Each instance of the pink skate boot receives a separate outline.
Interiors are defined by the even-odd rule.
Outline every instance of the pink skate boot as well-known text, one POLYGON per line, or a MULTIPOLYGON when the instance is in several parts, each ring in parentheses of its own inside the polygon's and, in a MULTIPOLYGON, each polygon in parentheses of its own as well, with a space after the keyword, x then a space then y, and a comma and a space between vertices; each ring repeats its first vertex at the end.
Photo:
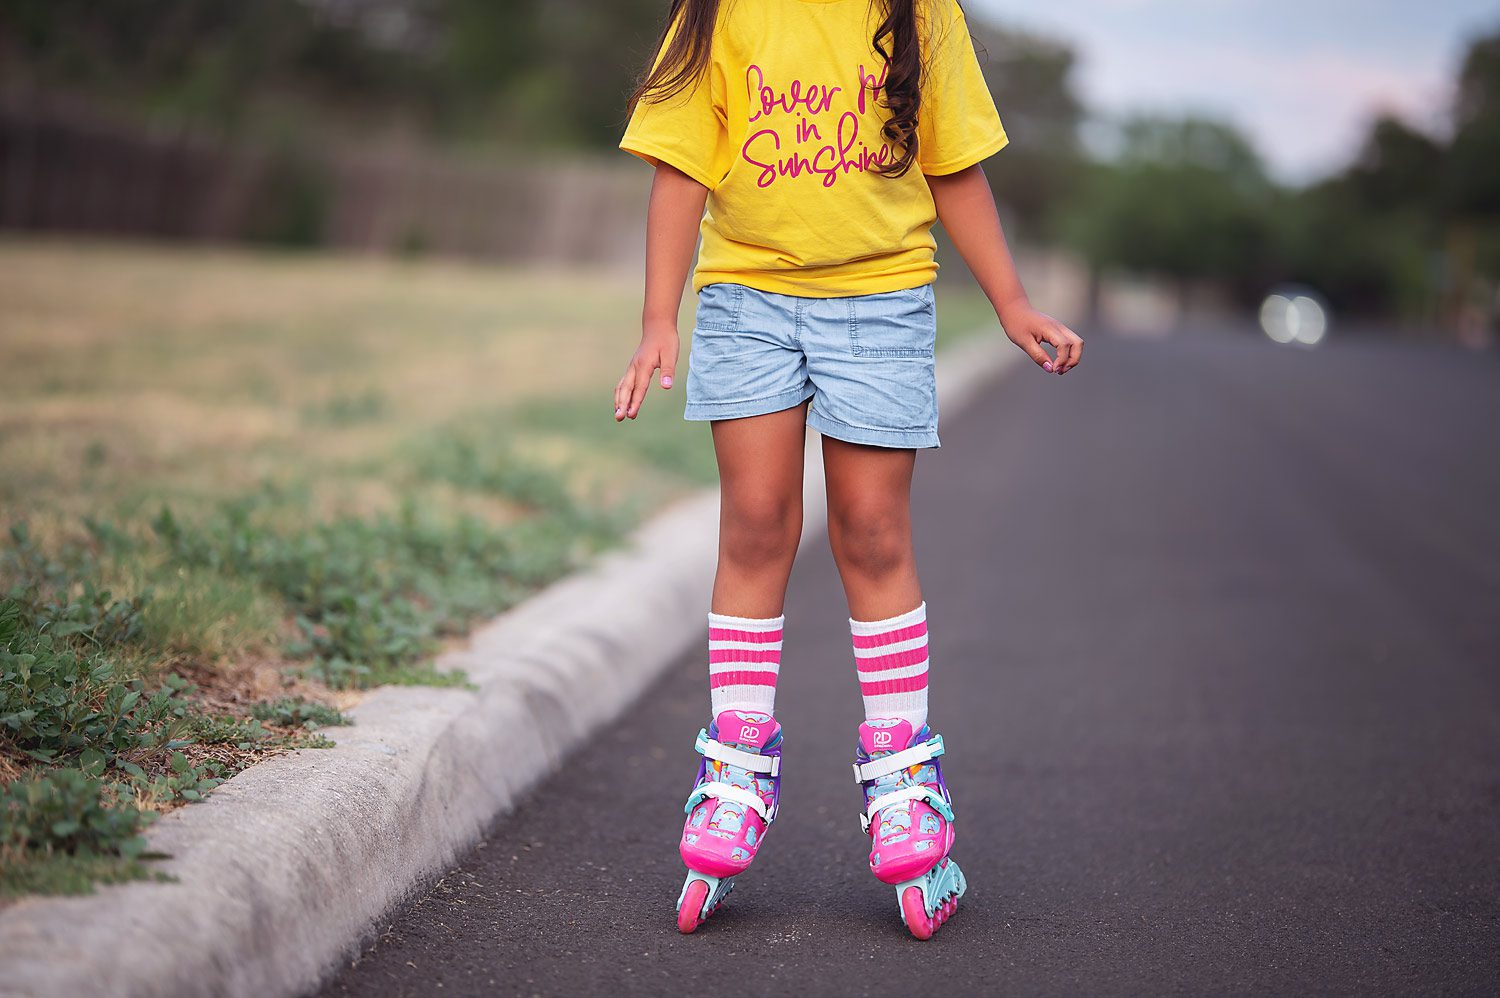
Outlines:
POLYGON ((781 727, 769 714, 729 709, 720 713, 707 730, 699 730, 695 748, 702 756, 694 788, 684 809, 687 814, 679 851, 689 870, 678 904, 678 927, 682 933, 691 933, 711 915, 732 889, 733 878, 749 867, 777 810, 781 753, 781 727))
POLYGON ((859 747, 854 768, 855 781, 861 785, 865 804, 862 825, 871 836, 870 868, 879 880, 895 886, 902 918, 914 936, 925 941, 953 914, 968 885, 957 864, 948 858, 954 841, 953 811, 938 759, 944 753, 943 740, 926 726, 915 734, 909 721, 898 719, 871 719, 859 727, 859 747))

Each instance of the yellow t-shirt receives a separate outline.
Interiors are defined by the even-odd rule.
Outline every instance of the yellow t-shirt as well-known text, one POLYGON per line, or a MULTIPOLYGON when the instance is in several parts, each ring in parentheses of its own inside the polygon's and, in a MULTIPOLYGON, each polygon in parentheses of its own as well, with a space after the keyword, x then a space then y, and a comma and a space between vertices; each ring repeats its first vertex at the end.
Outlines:
POLYGON ((897 179, 874 172, 871 166, 899 158, 897 149, 880 135, 887 114, 870 88, 883 77, 884 63, 871 42, 878 19, 869 0, 722 0, 708 67, 695 86, 659 102, 639 101, 619 147, 654 165, 666 161, 709 189, 693 289, 717 282, 737 283, 765 291, 812 297, 870 294, 929 284, 937 268, 931 231, 937 213, 924 175, 953 174, 1002 149, 1008 140, 981 72, 961 9, 954 0, 919 0, 918 27, 926 69, 918 115, 918 155, 912 169, 897 179))

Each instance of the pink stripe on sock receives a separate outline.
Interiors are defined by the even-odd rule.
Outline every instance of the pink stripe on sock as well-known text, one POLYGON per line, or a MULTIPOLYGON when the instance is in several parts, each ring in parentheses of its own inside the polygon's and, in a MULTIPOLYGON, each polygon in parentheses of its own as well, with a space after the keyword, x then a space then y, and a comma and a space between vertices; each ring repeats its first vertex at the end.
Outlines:
POLYGON ((916 624, 886 632, 878 634, 867 635, 851 634, 853 646, 860 649, 878 647, 888 644, 912 639, 927 634, 927 624, 925 620, 916 624))
POLYGON ((717 664, 727 662, 762 662, 779 663, 781 655, 780 649, 711 648, 709 652, 709 664, 717 664))
POLYGON ((735 641, 761 643, 769 643, 782 641, 783 629, 779 628, 765 631, 755 631, 714 627, 709 627, 709 641, 735 641))
POLYGON ((860 681, 862 696, 867 697, 879 695, 913 692, 926 689, 928 685, 928 674, 925 672, 919 675, 902 679, 884 680, 870 682, 860 681))
POLYGON ((710 675, 710 686, 714 689, 726 686, 735 686, 739 685, 776 687, 777 673, 769 671, 730 671, 710 675))
POLYGON ((861 673, 875 673, 891 669, 915 665, 928 659, 927 645, 919 647, 877 656, 857 658, 857 670, 861 673))

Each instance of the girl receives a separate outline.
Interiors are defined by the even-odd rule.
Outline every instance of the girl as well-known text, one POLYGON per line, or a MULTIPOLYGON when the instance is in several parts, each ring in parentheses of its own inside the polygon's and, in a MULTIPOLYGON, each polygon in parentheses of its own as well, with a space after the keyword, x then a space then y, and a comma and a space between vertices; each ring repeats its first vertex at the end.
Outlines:
POLYGON ((630 100, 630 120, 620 146, 656 168, 649 206, 642 339, 615 391, 615 419, 636 419, 655 373, 663 390, 672 388, 680 350, 676 321, 682 290, 701 233, 693 284, 698 299, 684 416, 711 422, 721 481, 720 548, 708 619, 712 722, 696 739, 701 759, 679 850, 690 871, 679 899, 679 929, 691 933, 717 906, 752 860, 777 808, 782 737, 773 706, 782 645, 783 602, 800 532, 805 427, 820 431, 825 460, 831 544, 848 600, 853 651, 867 719, 859 729, 854 778, 864 786, 871 871, 896 889, 901 915, 914 936, 925 939, 951 914, 966 885, 951 859, 953 809, 938 760, 944 743, 927 725, 928 629, 910 538, 909 493, 917 448, 939 447, 934 373, 934 220, 942 224, 990 300, 1008 337, 1048 373, 1065 374, 1080 361, 1082 340, 1058 322, 1032 308, 1018 279, 980 162, 1008 143, 956 0, 673 0, 655 59, 630 100))

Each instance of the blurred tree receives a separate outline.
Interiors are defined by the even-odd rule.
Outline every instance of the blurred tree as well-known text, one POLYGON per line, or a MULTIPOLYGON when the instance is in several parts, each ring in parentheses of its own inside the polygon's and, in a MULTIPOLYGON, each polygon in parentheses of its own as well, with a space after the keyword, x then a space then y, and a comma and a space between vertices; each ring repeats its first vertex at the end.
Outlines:
POLYGON ((216 0, 8 0, 0 6, 0 87, 74 93, 119 112, 180 120, 227 131, 279 137, 298 121, 317 132, 390 127, 393 121, 434 128, 447 138, 475 138, 532 148, 539 144, 612 146, 623 123, 623 102, 668 9, 667 0, 614 0, 606 5, 579 0, 260 0, 228 3, 216 0))
POLYGON ((1472 42, 1460 70, 1453 111, 1455 131, 1448 158, 1446 180, 1450 223, 1445 241, 1448 263, 1446 306, 1456 321, 1462 322, 1469 310, 1478 310, 1486 321, 1493 321, 1500 305, 1496 300, 1500 295, 1500 30, 1472 42))
POLYGON ((1112 162, 1093 164, 1077 197, 1069 204, 1062 228, 1066 239, 1087 261, 1096 275, 1108 268, 1161 274, 1177 280, 1184 295, 1193 281, 1211 278, 1239 286, 1264 271, 1272 236, 1268 216, 1275 192, 1248 140, 1226 124, 1195 118, 1174 119, 1145 117, 1129 120, 1122 126, 1120 152, 1112 162))
POLYGON ((1374 123, 1346 177, 1362 205, 1373 211, 1404 211, 1417 209, 1427 212, 1437 211, 1441 200, 1445 151, 1438 141, 1392 116, 1382 114, 1374 123))
POLYGON ((1367 176, 1357 169, 1284 196, 1275 214, 1277 243, 1271 281, 1296 281, 1319 289, 1339 313, 1368 315, 1415 314, 1430 307, 1433 218, 1428 214, 1397 202, 1391 211, 1372 210, 1367 176))
POLYGON ((1062 43, 1034 34, 1003 29, 971 15, 968 20, 978 45, 982 67, 1012 144, 984 167, 999 197, 1015 214, 1023 237, 1037 239, 1051 234, 1057 214, 1076 191, 1083 178, 1084 164, 1078 132, 1086 111, 1072 84, 1076 58, 1072 50, 1062 43))
POLYGON ((1439 230, 1438 216, 1444 196, 1445 149, 1437 140, 1388 115, 1376 118, 1352 163, 1344 171, 1288 196, 1276 214, 1277 246, 1274 278, 1311 284, 1325 294, 1339 312, 1361 314, 1415 313, 1430 307, 1431 248, 1439 230))
POLYGON ((403 53, 374 47, 348 26, 319 15, 319 7, 301 0, 261 0, 227 4, 216 0, 9 0, 0 9, 0 84, 10 89, 72 93, 117 110, 230 131, 243 127, 252 112, 274 104, 277 119, 305 117, 315 105, 347 115, 369 106, 396 103, 413 88, 413 67, 403 53))
POLYGON ((508 99, 508 119, 530 142, 613 147, 625 125, 624 104, 637 74, 652 54, 652 48, 669 8, 666 0, 613 0, 607 5, 584 0, 549 0, 541 4, 533 35, 531 56, 508 99))
POLYGON ((1456 214, 1475 219, 1500 220, 1500 32, 1473 41, 1466 55, 1459 76, 1453 111, 1455 132, 1450 151, 1447 181, 1452 209, 1456 214))

